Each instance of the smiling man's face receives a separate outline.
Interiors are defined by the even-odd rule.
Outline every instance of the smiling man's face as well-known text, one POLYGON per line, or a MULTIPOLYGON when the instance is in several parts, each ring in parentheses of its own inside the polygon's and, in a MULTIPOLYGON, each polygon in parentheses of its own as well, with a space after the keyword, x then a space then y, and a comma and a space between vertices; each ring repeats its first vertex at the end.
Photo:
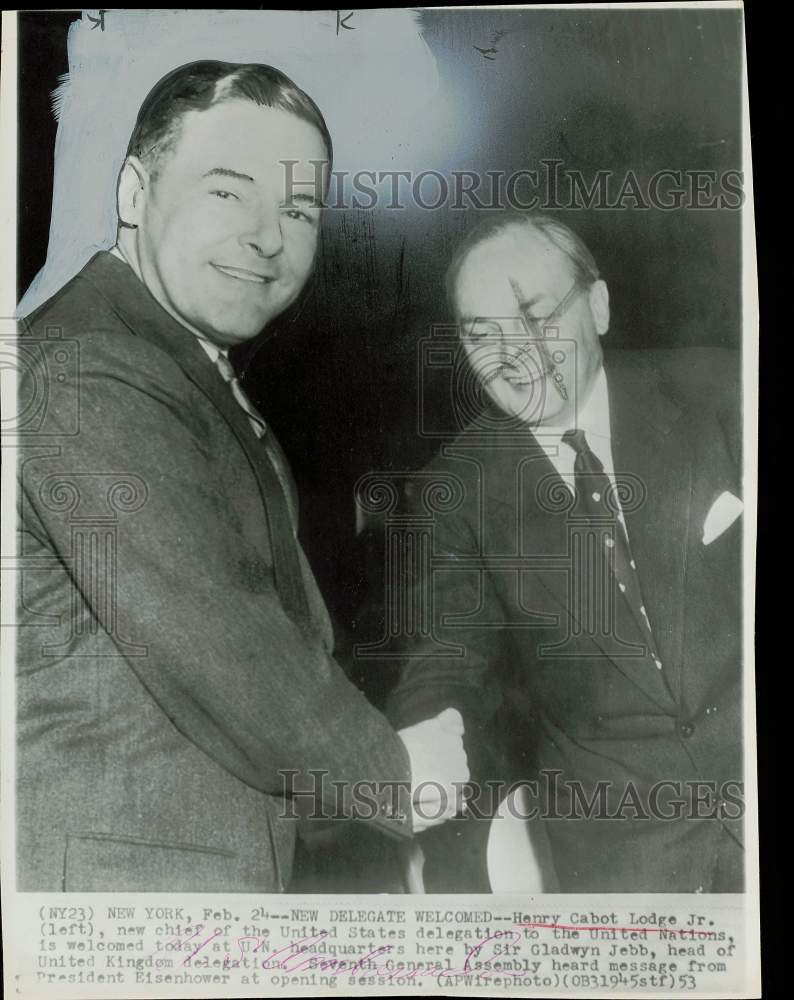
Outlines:
POLYGON ((579 282, 570 259, 544 236, 524 226, 512 226, 474 247, 467 255, 455 280, 455 307, 466 357, 492 400, 504 413, 533 425, 558 423, 573 425, 578 406, 585 404, 602 363, 601 338, 609 327, 608 293, 604 281, 598 280, 587 285, 579 282), (554 388, 553 376, 564 388, 564 394, 554 388), (537 333, 527 328, 527 319, 537 328, 537 333), (558 318, 552 317, 565 306, 558 318))
POLYGON ((321 160, 327 164, 327 153, 319 130, 288 112, 242 100, 229 100, 204 111, 190 111, 182 117, 174 148, 163 153, 154 178, 139 164, 140 185, 136 187, 134 211, 136 271, 154 297, 182 324, 224 348, 253 338, 296 299, 311 274, 318 242, 320 207, 311 196, 321 160), (288 173, 283 161, 292 161, 294 193, 287 190, 288 173))

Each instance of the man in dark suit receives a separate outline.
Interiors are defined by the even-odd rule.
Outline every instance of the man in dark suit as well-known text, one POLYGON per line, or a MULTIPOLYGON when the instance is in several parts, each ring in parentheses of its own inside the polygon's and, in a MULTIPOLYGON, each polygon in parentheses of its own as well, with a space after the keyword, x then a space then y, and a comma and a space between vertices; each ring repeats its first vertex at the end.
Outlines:
MULTIPOLYGON (((420 642, 406 643, 406 664, 388 712, 398 726, 454 706, 462 712, 473 777, 481 781, 527 781, 529 830, 549 843, 553 868, 543 888, 588 892, 742 890, 742 633, 740 402, 732 352, 712 350, 622 351, 602 356, 601 338, 609 328, 609 297, 591 253, 575 233, 552 217, 526 215, 487 222, 470 234, 452 261, 447 280, 466 360, 484 394, 484 408, 430 466, 432 473, 459 491, 460 504, 435 518, 433 554, 419 583, 432 605, 432 624, 420 642)), ((465 820, 455 820, 426 840, 428 858, 433 837, 480 847, 465 884, 460 854, 451 877, 428 872, 427 887, 444 892, 484 887, 484 842, 499 793, 483 788, 465 820)))
POLYGON ((38 374, 49 392, 44 419, 20 457, 20 550, 17 747, 17 881, 21 890, 279 891, 289 883, 298 815, 358 818, 399 839, 428 825, 411 813, 411 790, 439 771, 448 783, 468 776, 456 712, 397 734, 348 680, 332 656, 332 627, 298 541, 295 492, 284 457, 268 426, 242 391, 227 355, 228 348, 249 341, 298 298, 311 273, 317 246, 323 186, 331 166, 331 141, 319 108, 290 79, 269 66, 198 62, 175 70, 156 85, 141 107, 118 182, 118 245, 96 256, 55 296, 29 317, 18 346, 21 358, 48 357, 47 372, 30 367, 20 384, 20 400, 30 399, 38 374))

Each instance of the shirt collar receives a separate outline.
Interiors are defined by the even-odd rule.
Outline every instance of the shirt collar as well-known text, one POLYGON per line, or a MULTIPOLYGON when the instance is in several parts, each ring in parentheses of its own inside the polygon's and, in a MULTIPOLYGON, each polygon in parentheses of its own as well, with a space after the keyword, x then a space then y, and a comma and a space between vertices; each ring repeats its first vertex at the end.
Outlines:
MULTIPOLYGON (((594 436, 608 440, 610 439, 610 427, 609 398, 606 375, 602 364, 597 374, 590 393, 585 403, 578 411, 576 415, 576 428, 584 431, 587 437, 594 436)), ((536 433, 546 439, 560 440, 567 430, 573 429, 570 424, 563 425, 546 424, 537 426, 536 433)))
POLYGON ((222 349, 212 342, 202 337, 195 335, 200 345, 213 363, 216 364, 219 356, 228 357, 228 349, 222 349))

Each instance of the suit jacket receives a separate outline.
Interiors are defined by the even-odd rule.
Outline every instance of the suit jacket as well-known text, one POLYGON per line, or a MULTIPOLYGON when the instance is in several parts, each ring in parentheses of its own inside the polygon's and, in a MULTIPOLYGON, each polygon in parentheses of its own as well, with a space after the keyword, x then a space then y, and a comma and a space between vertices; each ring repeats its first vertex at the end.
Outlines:
MULTIPOLYGON (((617 352, 606 359, 615 476, 629 479, 635 497, 622 497, 631 549, 663 670, 649 657, 638 621, 608 576, 615 598, 610 622, 585 622, 571 542, 568 493, 550 461, 528 429, 516 426, 496 434, 475 421, 429 467, 435 475, 457 478, 463 499, 456 509, 435 517, 432 567, 433 635, 406 644, 407 660, 388 712, 401 726, 454 704, 463 712, 474 778, 499 780, 537 779, 534 802, 544 822, 562 891, 737 891, 742 885, 741 537, 739 520, 709 545, 703 544, 703 525, 713 503, 725 490, 741 498, 739 395, 732 352, 682 350, 665 352, 617 352)), ((471 820, 483 844, 488 825, 471 820)), ((482 888, 482 866, 471 874, 474 886, 482 888)))
MULTIPOLYGON (((126 264, 102 252, 31 318, 20 340, 21 357, 32 359, 20 385, 21 407, 44 386, 43 416, 25 437, 19 463, 20 541, 17 750, 18 884, 24 890, 274 891, 283 888, 290 876, 297 812, 284 795, 318 788, 333 815, 338 807, 333 781, 345 783, 343 810, 352 809, 353 782, 408 782, 411 773, 404 746, 385 720, 349 682, 333 659, 330 621, 306 560, 299 554, 314 627, 305 635, 285 613, 275 585, 262 472, 263 449, 232 393, 195 338, 160 307, 126 264)), ((411 836, 404 786, 372 788, 363 818, 396 837, 411 836)))

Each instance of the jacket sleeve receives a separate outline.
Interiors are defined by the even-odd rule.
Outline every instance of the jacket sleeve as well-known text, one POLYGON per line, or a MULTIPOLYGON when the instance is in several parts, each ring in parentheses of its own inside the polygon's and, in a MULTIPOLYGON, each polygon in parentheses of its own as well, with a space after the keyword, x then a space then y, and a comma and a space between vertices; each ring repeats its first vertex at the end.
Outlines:
POLYGON ((448 707, 458 708, 468 729, 485 724, 494 715, 502 699, 494 663, 502 654, 504 630, 493 626, 483 627, 460 619, 476 617, 492 623, 503 620, 503 610, 482 552, 482 541, 479 534, 478 489, 464 482, 465 501, 461 509, 452 513, 435 515, 433 522, 432 566, 417 574, 411 585, 412 592, 406 599, 407 607, 428 609, 430 630, 420 629, 403 643, 404 658, 399 682, 389 697, 386 712, 396 726, 403 727, 434 716, 448 707))
MULTIPOLYGON (((74 434, 69 413, 60 414, 54 401, 47 418, 57 446, 21 463, 22 530, 34 534, 67 566, 83 612, 99 630, 144 648, 145 655, 126 656, 128 666, 174 726, 213 760, 247 784, 268 793, 321 797, 336 812, 341 795, 343 810, 398 836, 410 836, 410 767, 406 749, 387 721, 360 693, 319 643, 307 642, 283 609, 266 565, 251 556, 251 541, 233 504, 235 454, 227 458, 232 483, 217 482, 218 456, 210 452, 219 435, 211 423, 221 419, 165 353, 137 338, 120 338, 102 332, 81 339, 79 431, 74 434), (138 495, 136 503, 119 496, 129 509, 118 521, 112 600, 92 583, 75 555, 75 527, 107 512, 109 479, 116 478, 138 495)), ((77 649, 69 669, 85 669, 77 649)))

